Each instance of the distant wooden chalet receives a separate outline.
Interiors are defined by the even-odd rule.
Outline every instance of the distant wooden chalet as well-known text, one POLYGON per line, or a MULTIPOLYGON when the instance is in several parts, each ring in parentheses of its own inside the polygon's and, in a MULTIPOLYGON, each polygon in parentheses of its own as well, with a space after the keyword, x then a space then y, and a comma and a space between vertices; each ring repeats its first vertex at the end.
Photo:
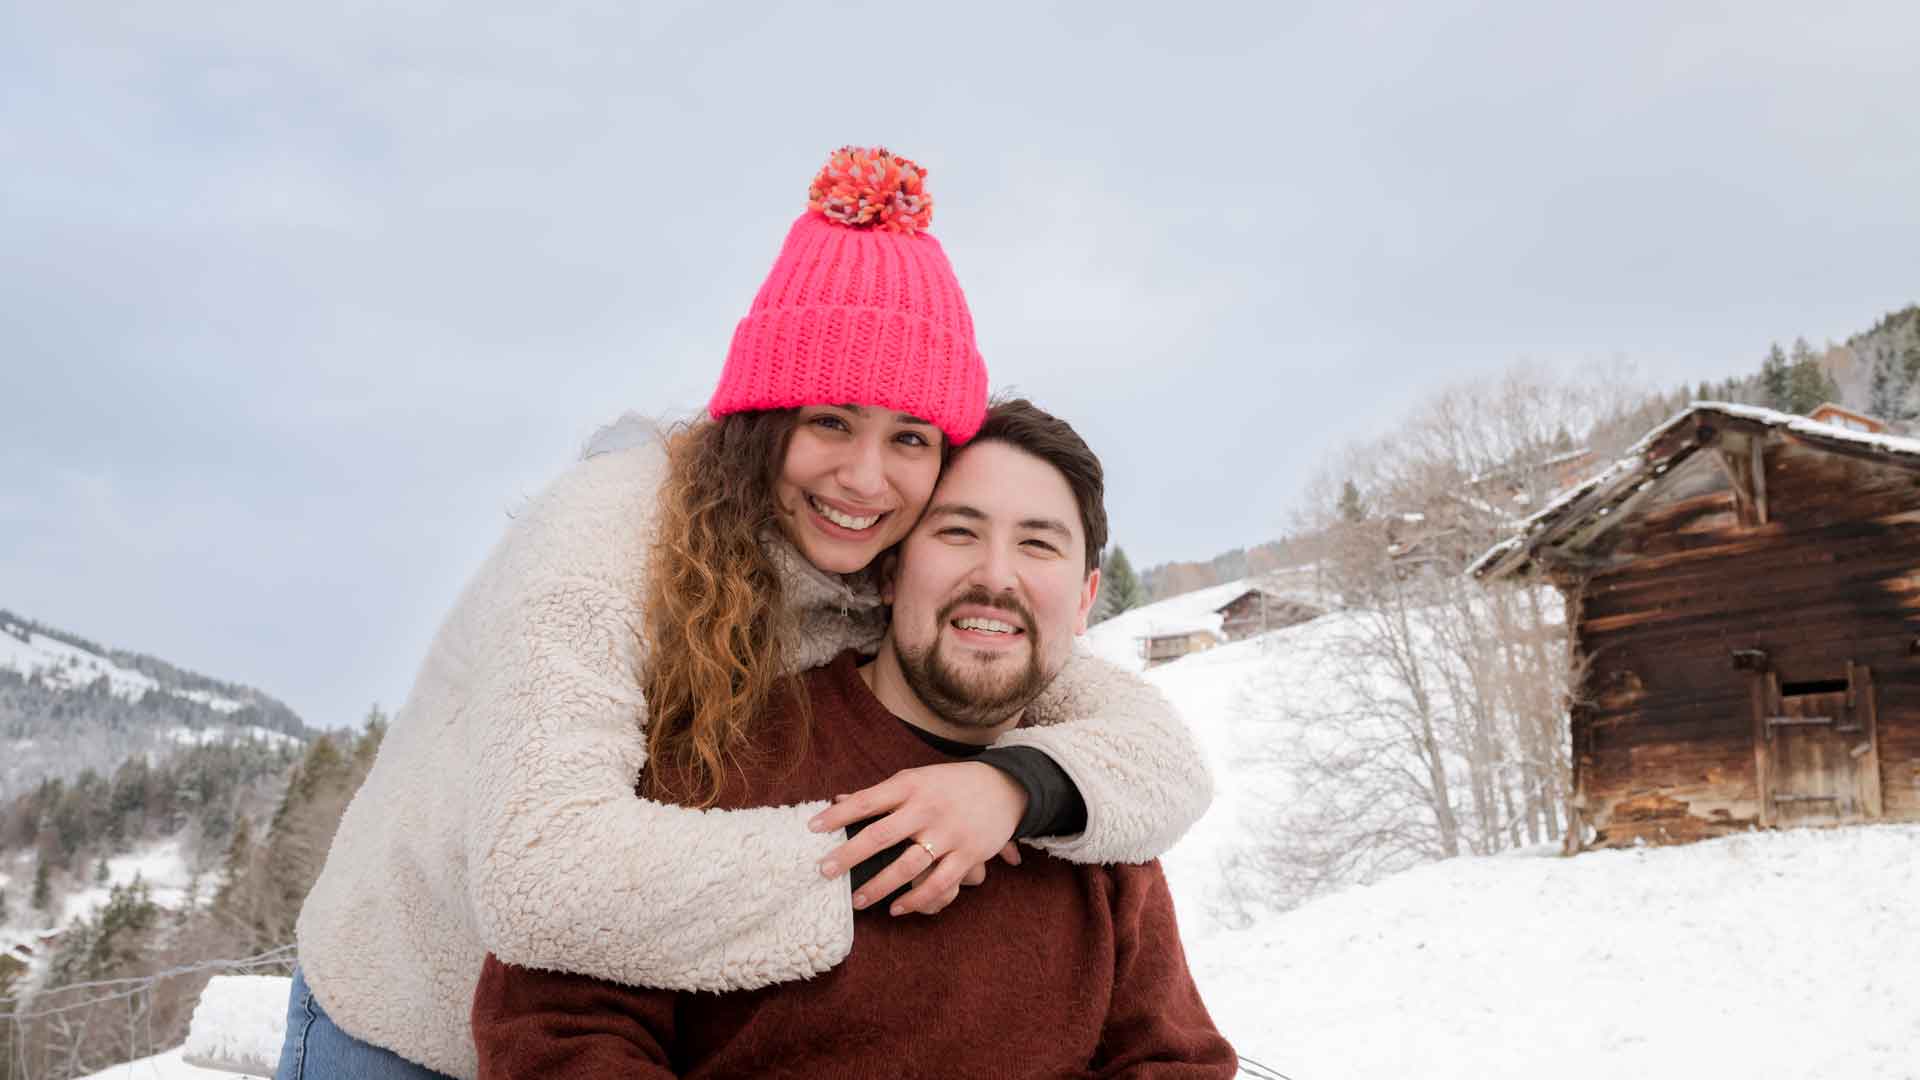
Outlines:
POLYGON ((1141 654, 1149 668, 1215 647, 1221 643, 1220 636, 1210 629, 1190 627, 1164 630, 1143 635, 1140 639, 1141 654))
POLYGON ((1657 428, 1612 468, 1562 495, 1469 569, 1483 580, 1544 576, 1565 594, 1581 676, 1570 715, 1575 819, 1568 848, 1687 841, 1752 828, 1920 819, 1920 441, 1866 433, 1753 407, 1699 403, 1657 428))
POLYGON ((1221 634, 1229 641, 1238 641, 1269 631, 1303 623, 1319 617, 1326 613, 1310 605, 1262 589, 1254 588, 1246 591, 1214 611, 1222 617, 1221 634))
POLYGON ((1875 434, 1886 432, 1889 426, 1879 419, 1856 412, 1834 403, 1829 402, 1819 406, 1809 414, 1809 418, 1815 421, 1860 432, 1875 434))

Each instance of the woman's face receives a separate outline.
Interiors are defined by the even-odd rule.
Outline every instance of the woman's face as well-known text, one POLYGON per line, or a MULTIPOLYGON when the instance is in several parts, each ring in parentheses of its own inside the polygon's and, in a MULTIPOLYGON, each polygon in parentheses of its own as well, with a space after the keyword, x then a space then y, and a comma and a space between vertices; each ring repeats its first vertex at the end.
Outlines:
POLYGON ((775 493, 788 539, 820 570, 845 574, 861 570, 910 531, 927 503, 940 471, 942 433, 929 422, 881 408, 853 405, 803 406, 788 446, 775 493))

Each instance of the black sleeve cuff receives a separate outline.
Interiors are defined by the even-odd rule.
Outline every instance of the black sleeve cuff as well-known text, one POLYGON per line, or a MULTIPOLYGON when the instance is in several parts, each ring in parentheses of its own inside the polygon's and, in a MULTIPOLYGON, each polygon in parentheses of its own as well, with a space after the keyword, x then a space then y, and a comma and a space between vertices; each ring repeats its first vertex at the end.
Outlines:
POLYGON ((1066 772, 1045 752, 1034 747, 1017 746, 1013 747, 989 747, 973 759, 997 767, 1027 791, 1028 801, 1026 810, 1014 833, 1015 839, 1066 836, 1085 831, 1087 814, 1083 797, 1066 772))
MULTIPOLYGON (((875 877, 911 846, 911 841, 903 840, 870 856, 849 870, 850 883, 853 890, 857 891, 869 881, 875 877)), ((849 840, 862 830, 880 819, 873 817, 852 823, 845 828, 849 840)), ((904 893, 907 887, 903 887, 886 899, 890 900, 904 893)))

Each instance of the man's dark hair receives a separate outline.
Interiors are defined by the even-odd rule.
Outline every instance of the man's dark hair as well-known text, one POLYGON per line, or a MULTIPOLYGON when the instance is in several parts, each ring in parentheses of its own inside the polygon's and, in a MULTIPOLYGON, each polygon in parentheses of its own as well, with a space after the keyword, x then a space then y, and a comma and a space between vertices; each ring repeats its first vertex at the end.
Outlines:
POLYGON ((1064 476, 1077 502, 1086 541, 1086 571, 1090 574, 1099 566, 1101 553, 1107 540, 1108 525, 1104 502, 1104 473, 1100 460, 1070 425, 1022 398, 994 402, 990 407, 984 423, 969 445, 995 441, 1015 447, 1051 465, 1064 476))

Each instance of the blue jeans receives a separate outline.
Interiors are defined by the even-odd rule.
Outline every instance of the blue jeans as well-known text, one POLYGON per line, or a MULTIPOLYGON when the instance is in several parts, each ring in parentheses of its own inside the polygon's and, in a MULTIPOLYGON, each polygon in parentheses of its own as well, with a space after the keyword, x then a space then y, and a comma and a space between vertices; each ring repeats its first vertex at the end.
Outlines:
POLYGON ((443 1074, 402 1058, 391 1051, 354 1038, 332 1022, 305 981, 303 974, 296 966, 289 1001, 285 1040, 274 1080, 451 1080, 443 1074))

